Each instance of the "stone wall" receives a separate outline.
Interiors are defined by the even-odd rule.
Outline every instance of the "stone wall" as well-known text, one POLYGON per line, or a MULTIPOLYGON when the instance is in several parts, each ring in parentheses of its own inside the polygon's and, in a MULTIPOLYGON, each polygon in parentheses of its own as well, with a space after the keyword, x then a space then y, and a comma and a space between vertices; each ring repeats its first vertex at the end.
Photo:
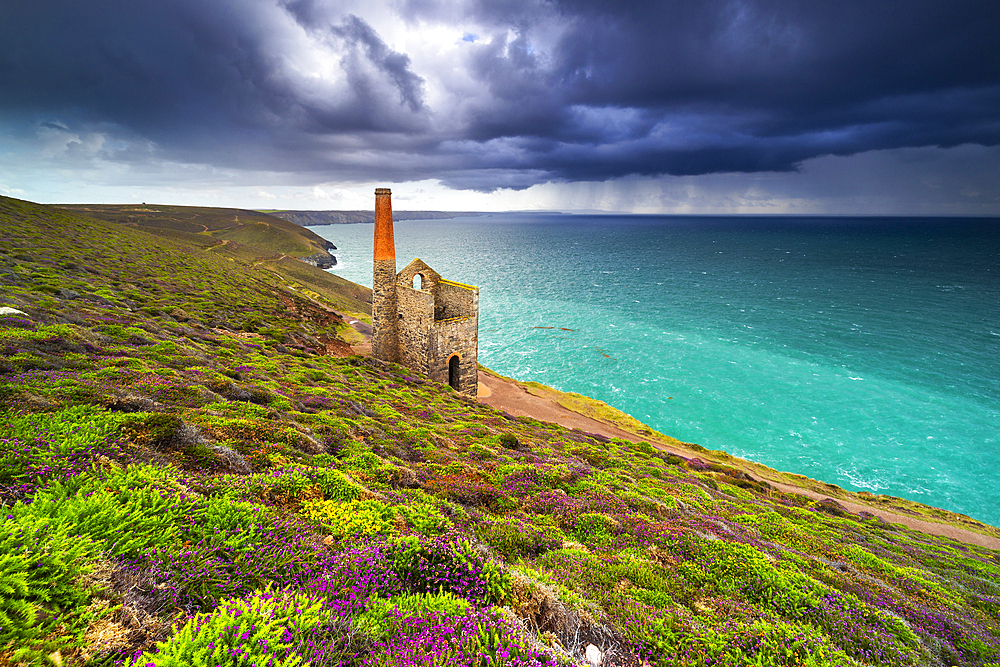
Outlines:
POLYGON ((449 384, 449 359, 455 355, 459 355, 459 392, 475 396, 478 390, 478 288, 446 280, 421 260, 415 259, 395 276, 395 288, 397 296, 398 362, 427 375, 432 381, 449 384), (415 289, 414 277, 421 276, 420 289, 415 289))
POLYGON ((415 279, 416 275, 421 275, 420 286, 420 291, 429 292, 436 300, 438 284, 443 280, 439 274, 419 259, 415 259, 397 274, 396 280, 399 287, 414 288, 416 284, 415 279))
POLYGON ((460 373, 458 390, 462 393, 473 396, 478 393, 478 316, 434 322, 429 342, 428 366, 427 375, 431 380, 445 384, 449 384, 449 358, 456 353, 460 356, 460 373))
POLYGON ((434 323, 433 318, 434 305, 432 293, 404 286, 400 280, 397 284, 397 293, 399 316, 398 321, 399 351, 400 363, 416 371, 427 374, 428 370, 428 343, 434 323))
POLYGON ((443 279, 438 282, 435 297, 435 307, 434 320, 444 320, 459 317, 470 317, 478 314, 478 288, 457 283, 443 279))
POLYGON ((398 362, 397 300, 395 264, 394 260, 374 260, 372 314, 373 333, 372 344, 372 356, 385 361, 398 362))

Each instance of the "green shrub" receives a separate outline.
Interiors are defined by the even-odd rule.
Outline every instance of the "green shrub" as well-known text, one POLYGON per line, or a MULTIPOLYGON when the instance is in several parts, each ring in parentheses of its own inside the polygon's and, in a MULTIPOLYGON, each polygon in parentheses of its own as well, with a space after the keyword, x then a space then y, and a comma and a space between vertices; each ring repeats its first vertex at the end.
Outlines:
POLYGON ((81 578, 90 571, 92 559, 100 552, 100 547, 89 538, 71 534, 71 526, 55 525, 46 518, 24 516, 5 520, 0 526, 0 655, 7 649, 14 649, 13 659, 30 661, 58 648, 74 645, 93 618, 88 617, 86 607, 91 594, 79 584, 81 578))
POLYGON ((334 536, 340 539, 353 536, 369 536, 379 534, 389 534, 397 530, 395 524, 396 514, 393 508, 375 500, 357 500, 346 502, 327 500, 314 500, 303 503, 302 513, 309 519, 321 525, 334 536))
POLYGON ((41 440, 45 441, 50 452, 54 455, 64 455, 80 452, 103 443, 130 419, 129 415, 104 411, 92 405, 79 405, 50 413, 33 413, 10 415, 0 418, 5 438, 24 441, 41 440))
POLYGON ((367 481, 388 484, 397 472, 397 468, 383 460, 382 458, 370 451, 362 451, 348 457, 344 462, 345 467, 353 477, 367 481))
POLYGON ((193 503, 183 500, 173 493, 150 487, 122 488, 110 491, 101 484, 104 480, 91 477, 78 489, 72 489, 77 484, 67 485, 54 481, 36 494, 32 502, 27 504, 20 502, 7 510, 16 520, 47 519, 55 528, 91 537, 95 541, 102 542, 110 555, 136 555, 147 547, 171 541, 177 536, 183 523, 197 519, 199 513, 193 503))
POLYGON ((673 595, 667 592, 656 590, 652 590, 641 588, 635 588, 627 591, 627 595, 633 599, 657 608, 667 608, 671 607, 676 603, 673 595))
POLYGON ((395 506, 399 514, 415 531, 424 536, 431 537, 440 535, 448 531, 453 526, 447 517, 442 515, 434 504, 420 502, 412 504, 395 506))
POLYGON ((566 448, 567 453, 571 454, 581 459, 586 461, 591 465, 597 468, 605 468, 613 466, 613 455, 609 452, 607 448, 594 445, 577 445, 566 448))
POLYGON ((322 602, 304 595, 285 592, 262 591, 243 599, 224 600, 215 611, 209 614, 199 614, 190 620, 167 641, 158 643, 156 652, 144 653, 131 662, 132 666, 157 667, 216 667, 220 666, 293 667, 302 664, 302 658, 294 649, 303 644, 305 638, 330 621, 329 612, 324 612, 322 602))
POLYGON ((283 469, 281 474, 267 479, 269 493, 284 500, 293 500, 297 499, 308 489, 313 486, 313 477, 303 470, 291 469, 283 469))
POLYGON ((496 457, 496 452, 488 447, 482 445, 478 443, 474 443, 469 448, 469 452, 479 459, 492 459, 496 457))
POLYGON ((469 541, 450 535, 429 539, 409 535, 394 538, 389 542, 387 554, 391 568, 411 592, 423 593, 448 591, 486 606, 505 603, 511 596, 511 577, 501 565, 477 550, 469 541))
POLYGON ((765 553, 749 545, 719 540, 699 541, 695 548, 701 552, 697 557, 701 563, 683 562, 678 570, 704 590, 733 594, 759 605, 785 619, 808 622, 821 629, 838 642, 849 655, 859 658, 873 653, 886 656, 883 660, 891 664, 910 664, 915 657, 920 643, 913 631, 899 618, 870 605, 852 594, 834 591, 796 570, 794 566, 786 562, 771 562, 765 553))
POLYGON ((134 489, 148 487, 173 492, 182 492, 186 489, 179 482, 179 471, 170 464, 157 465, 145 464, 119 467, 114 463, 99 471, 100 475, 91 475, 80 478, 80 488, 91 490, 103 489, 112 492, 128 492, 134 489))
POLYGON ((176 415, 161 413, 136 413, 131 415, 126 427, 126 432, 133 441, 138 444, 155 447, 166 447, 172 444, 177 434, 183 428, 184 424, 180 417, 176 415))
POLYGON ((806 534, 794 523, 777 512, 771 511, 762 511, 751 514, 742 514, 734 516, 732 520, 756 528, 763 538, 799 549, 808 549, 814 546, 815 540, 806 534))
POLYGON ((565 536, 559 528, 553 525, 542 528, 523 518, 511 517, 501 517, 485 520, 477 526, 477 534, 507 560, 515 560, 519 558, 529 558, 549 550, 561 547, 565 536))
POLYGON ((388 599, 378 599, 371 603, 368 609, 357 617, 354 622, 354 627, 373 640, 384 640, 399 631, 402 622, 409 618, 416 616, 424 617, 433 614, 441 618, 454 618, 466 614, 471 606, 469 602, 446 591, 436 593, 411 593, 395 596, 388 599))
POLYGON ((193 537, 212 537, 231 551, 241 551, 253 546, 262 532, 262 527, 269 524, 272 518, 271 510, 255 503, 235 501, 222 497, 211 497, 198 502, 198 521, 192 528, 193 537))
POLYGON ((602 514, 596 513, 585 513, 578 516, 573 523, 573 534, 581 543, 591 546, 604 546, 612 541, 617 522, 602 514))
POLYGON ((619 598, 612 601, 610 608, 621 624, 625 638, 637 645, 642 646, 652 659, 648 661, 658 667, 666 667, 671 664, 666 657, 677 652, 679 641, 690 632, 684 622, 675 614, 667 613, 646 605, 619 598))
POLYGON ((327 500, 348 501, 354 500, 371 495, 368 491, 349 476, 338 470, 327 468, 311 470, 310 475, 315 484, 322 490, 327 500))

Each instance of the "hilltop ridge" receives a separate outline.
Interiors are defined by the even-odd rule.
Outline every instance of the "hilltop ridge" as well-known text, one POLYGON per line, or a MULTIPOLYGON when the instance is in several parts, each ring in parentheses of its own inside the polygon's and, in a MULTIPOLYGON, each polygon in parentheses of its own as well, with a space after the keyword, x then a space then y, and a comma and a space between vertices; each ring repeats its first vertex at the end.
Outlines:
MULTIPOLYGON (((340 211, 326 210, 304 211, 275 210, 265 212, 269 215, 283 219, 304 226, 318 226, 344 224, 374 223, 374 216, 372 211, 340 211)), ((448 219, 459 217, 477 216, 481 214, 474 212, 418 211, 393 211, 393 221, 411 220, 448 219)))
POLYGON ((914 530, 862 508, 879 507, 998 537, 996 529, 961 516, 887 497, 868 498, 673 440, 604 405, 533 384, 518 387, 621 432, 571 428, 485 405, 409 372, 353 353, 362 337, 347 322, 370 320, 369 291, 267 247, 270 236, 218 238, 206 221, 204 230, 154 230, 0 196, 0 517, 0 664, 131 665, 636 665, 988 665, 1000 662, 1000 551, 914 530))
POLYGON ((60 208, 119 224, 140 228, 150 233, 208 249, 227 250, 224 246, 233 243, 240 247, 254 249, 260 253, 258 259, 264 260, 292 256, 320 268, 329 268, 336 265, 336 258, 328 251, 337 249, 332 243, 311 231, 282 218, 251 210, 161 205, 143 203, 139 205, 64 205, 60 208))

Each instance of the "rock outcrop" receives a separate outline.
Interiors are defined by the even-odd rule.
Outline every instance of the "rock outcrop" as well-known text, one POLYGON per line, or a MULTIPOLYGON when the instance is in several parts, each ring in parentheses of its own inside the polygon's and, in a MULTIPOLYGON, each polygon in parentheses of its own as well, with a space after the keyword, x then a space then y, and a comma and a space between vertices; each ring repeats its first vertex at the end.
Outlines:
POLYGON ((321 252, 305 257, 298 258, 302 261, 322 269, 328 269, 337 265, 336 257, 327 252, 321 252))

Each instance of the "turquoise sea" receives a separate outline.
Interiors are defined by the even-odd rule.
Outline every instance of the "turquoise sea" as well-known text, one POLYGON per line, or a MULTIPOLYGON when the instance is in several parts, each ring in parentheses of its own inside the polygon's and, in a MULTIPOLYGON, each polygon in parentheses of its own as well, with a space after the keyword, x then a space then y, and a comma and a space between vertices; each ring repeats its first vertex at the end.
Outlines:
MULTIPOLYGON (((598 398, 679 439, 856 490, 906 497, 1000 524, 1000 220, 935 218, 723 217, 510 214, 448 220, 397 222, 395 228, 398 270, 418 256, 449 279, 480 285, 480 362, 499 373, 598 398)), ((361 224, 311 228, 338 246, 335 274, 371 286, 373 225, 361 224)))

